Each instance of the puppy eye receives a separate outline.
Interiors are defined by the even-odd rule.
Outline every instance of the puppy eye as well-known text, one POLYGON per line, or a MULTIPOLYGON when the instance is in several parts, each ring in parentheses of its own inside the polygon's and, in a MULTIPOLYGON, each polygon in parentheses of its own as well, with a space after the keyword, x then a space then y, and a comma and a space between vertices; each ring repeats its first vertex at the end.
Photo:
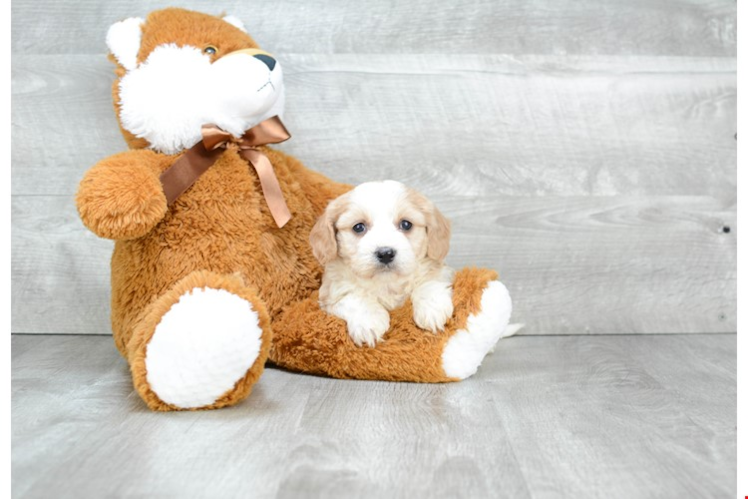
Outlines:
POLYGON ((357 224, 353 226, 352 230, 357 233, 363 233, 366 229, 366 228, 365 224, 361 223, 357 223, 357 224))
POLYGON ((404 231, 408 231, 412 228, 413 224, 410 221, 406 220, 402 220, 399 225, 400 229, 404 231))
POLYGON ((212 55, 216 54, 217 50, 217 48, 211 45, 209 45, 205 47, 203 52, 206 54, 211 55, 212 55))

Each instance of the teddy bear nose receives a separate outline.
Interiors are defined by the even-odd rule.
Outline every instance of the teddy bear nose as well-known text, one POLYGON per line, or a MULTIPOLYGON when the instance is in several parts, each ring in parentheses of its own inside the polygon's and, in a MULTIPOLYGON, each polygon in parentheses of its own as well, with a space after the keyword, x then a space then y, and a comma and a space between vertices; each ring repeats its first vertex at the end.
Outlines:
POLYGON ((263 62, 269 69, 271 71, 273 70, 276 64, 276 60, 270 56, 265 54, 257 54, 253 56, 253 57, 263 62))
POLYGON ((387 247, 383 248, 378 248, 375 252, 377 259, 383 264, 389 264, 394 260, 396 253, 394 249, 387 247))

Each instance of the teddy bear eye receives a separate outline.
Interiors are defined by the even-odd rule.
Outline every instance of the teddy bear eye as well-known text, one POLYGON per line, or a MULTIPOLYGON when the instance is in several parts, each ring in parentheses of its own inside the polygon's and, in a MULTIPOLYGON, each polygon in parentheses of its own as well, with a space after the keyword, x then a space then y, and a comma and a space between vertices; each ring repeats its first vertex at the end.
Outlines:
POLYGON ((212 55, 216 54, 217 50, 216 47, 212 46, 213 45, 209 45, 205 47, 203 52, 206 54, 211 55, 212 55))
POLYGON ((413 224, 409 221, 404 219, 405 220, 401 220, 399 225, 400 229, 404 231, 408 231, 412 228, 413 224))
POLYGON ((366 229, 366 227, 364 223, 356 223, 352 228, 352 230, 356 233, 363 233, 366 229))

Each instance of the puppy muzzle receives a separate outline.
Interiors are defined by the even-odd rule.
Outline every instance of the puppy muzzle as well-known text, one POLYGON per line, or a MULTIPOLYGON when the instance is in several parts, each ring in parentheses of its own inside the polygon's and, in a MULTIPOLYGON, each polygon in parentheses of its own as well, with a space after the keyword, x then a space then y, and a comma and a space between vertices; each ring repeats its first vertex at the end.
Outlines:
POLYGON ((386 265, 391 264, 394 260, 397 252, 393 248, 385 247, 383 248, 379 248, 374 252, 377 259, 379 263, 386 265))

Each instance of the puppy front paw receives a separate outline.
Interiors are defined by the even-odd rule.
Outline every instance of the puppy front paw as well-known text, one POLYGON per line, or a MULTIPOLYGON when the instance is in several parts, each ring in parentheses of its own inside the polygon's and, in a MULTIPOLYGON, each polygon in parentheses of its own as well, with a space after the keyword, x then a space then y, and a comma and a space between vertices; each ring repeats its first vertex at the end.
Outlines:
POLYGON ((356 318, 348 318, 347 323, 348 331, 349 335, 355 344, 359 347, 365 344, 370 347, 374 347, 376 343, 381 340, 389 328, 389 313, 383 308, 370 310, 356 318))
POLYGON ((414 294, 412 299, 413 305, 413 317, 415 324, 420 328, 435 333, 444 329, 445 324, 451 317, 453 313, 453 308, 451 288, 442 288, 438 290, 433 290, 429 293, 414 294))

